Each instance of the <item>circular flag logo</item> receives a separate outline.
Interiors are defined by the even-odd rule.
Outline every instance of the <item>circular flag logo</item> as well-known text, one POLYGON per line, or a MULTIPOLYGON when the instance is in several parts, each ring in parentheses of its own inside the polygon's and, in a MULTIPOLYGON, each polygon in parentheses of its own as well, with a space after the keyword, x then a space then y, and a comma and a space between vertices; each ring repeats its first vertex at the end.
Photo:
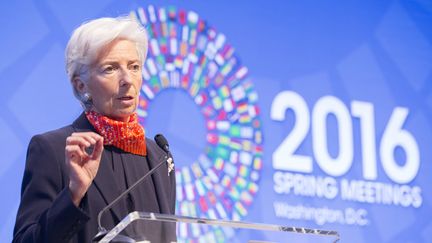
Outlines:
MULTIPOLYGON (((232 46, 226 41, 226 37, 192 11, 177 10, 175 7, 161 8, 150 7, 140 8, 130 14, 135 17, 146 27, 149 37, 149 49, 147 58, 143 68, 143 83, 138 111, 140 122, 144 124, 148 115, 148 108, 154 98, 166 89, 178 89, 186 92, 198 107, 206 123, 206 147, 194 161, 189 161, 183 166, 176 166, 177 194, 176 214, 185 216, 232 220, 241 220, 246 216, 254 196, 258 190, 258 182, 262 165, 262 134, 259 108, 257 104, 258 98, 251 81, 247 77, 248 70, 241 63, 232 46)), ((223 242, 235 234, 231 228, 207 227, 203 225, 185 225, 181 224, 178 229, 178 239, 198 239, 207 242, 223 242)))

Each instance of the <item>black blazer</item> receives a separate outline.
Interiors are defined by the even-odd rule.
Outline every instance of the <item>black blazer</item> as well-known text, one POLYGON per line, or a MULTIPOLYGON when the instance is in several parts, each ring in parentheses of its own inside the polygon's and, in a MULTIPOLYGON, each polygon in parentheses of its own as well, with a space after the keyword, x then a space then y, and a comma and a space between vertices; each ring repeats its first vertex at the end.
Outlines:
MULTIPOLYGON (((113 179, 114 175, 107 162, 109 158, 106 149, 104 150, 98 172, 93 182, 82 201, 79 208, 73 204, 68 187, 69 180, 65 162, 65 148, 66 138, 73 132, 95 131, 83 113, 73 124, 50 132, 35 136, 31 139, 28 149, 25 170, 22 183, 20 204, 15 225, 13 242, 90 242, 97 232, 97 215, 101 209, 114 200, 119 194, 113 179)), ((166 163, 153 174, 151 179, 155 189, 157 202, 160 213, 175 214, 175 202, 176 196, 175 173, 171 172, 169 176, 166 163)), ((167 154, 151 139, 146 139, 147 153, 147 159, 150 169, 156 166, 167 154)), ((107 211, 104 215, 102 224, 110 229, 128 214, 128 209, 120 206, 107 211)), ((161 227, 156 233, 164 237, 168 241, 175 240, 175 229, 161 227)), ((141 204, 145 198, 142 194, 134 195, 135 204, 141 204)), ((134 189, 131 193, 139 193, 134 189)))

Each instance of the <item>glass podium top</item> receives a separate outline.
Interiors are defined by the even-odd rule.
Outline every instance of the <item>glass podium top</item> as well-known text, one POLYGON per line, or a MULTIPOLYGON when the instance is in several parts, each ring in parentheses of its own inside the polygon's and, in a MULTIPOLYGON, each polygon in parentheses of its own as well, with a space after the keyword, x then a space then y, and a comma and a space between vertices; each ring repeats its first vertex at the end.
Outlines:
POLYGON ((127 242, 158 243, 163 242, 172 243, 176 242, 181 243, 218 243, 229 242, 238 243, 242 242, 255 243, 298 242, 312 242, 316 243, 325 242, 336 242, 340 239, 338 231, 287 226, 271 224, 252 223, 248 222, 199 218, 143 212, 132 212, 125 217, 118 225, 106 233, 102 239, 97 242, 127 242))

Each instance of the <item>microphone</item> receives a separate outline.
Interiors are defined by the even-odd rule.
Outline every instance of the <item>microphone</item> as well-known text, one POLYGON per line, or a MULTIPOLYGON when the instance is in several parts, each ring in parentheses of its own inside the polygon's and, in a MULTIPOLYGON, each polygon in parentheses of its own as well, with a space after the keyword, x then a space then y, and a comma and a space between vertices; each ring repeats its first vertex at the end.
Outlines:
POLYGON ((170 174, 170 172, 174 170, 174 164, 172 160, 172 155, 169 149, 169 145, 168 142, 165 137, 161 134, 157 134, 155 137, 155 140, 158 145, 166 152, 171 160, 166 162, 168 163, 168 177, 170 174))
POLYGON ((154 138, 159 147, 161 147, 166 153, 170 153, 169 149, 169 145, 168 142, 165 137, 161 134, 157 134, 154 138))
POLYGON ((159 168, 165 163, 168 163, 168 175, 174 168, 173 158, 172 160, 171 155, 169 150, 169 146, 168 142, 165 137, 161 134, 157 134, 154 138, 158 146, 166 152, 168 156, 164 156, 162 160, 153 168, 122 193, 110 203, 99 212, 97 221, 98 223, 98 233, 93 237, 93 242, 97 242, 101 240, 108 232, 101 224, 101 218, 104 212, 105 212, 132 190, 143 181, 152 175, 159 168))

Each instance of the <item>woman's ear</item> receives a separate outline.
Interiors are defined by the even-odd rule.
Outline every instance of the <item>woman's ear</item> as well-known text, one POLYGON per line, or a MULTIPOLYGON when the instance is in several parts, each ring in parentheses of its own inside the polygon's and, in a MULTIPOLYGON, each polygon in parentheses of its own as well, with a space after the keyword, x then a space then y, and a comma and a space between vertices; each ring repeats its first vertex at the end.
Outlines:
POLYGON ((72 84, 77 92, 81 94, 85 92, 86 92, 86 86, 84 82, 82 81, 80 77, 77 76, 73 78, 72 83, 72 84))

